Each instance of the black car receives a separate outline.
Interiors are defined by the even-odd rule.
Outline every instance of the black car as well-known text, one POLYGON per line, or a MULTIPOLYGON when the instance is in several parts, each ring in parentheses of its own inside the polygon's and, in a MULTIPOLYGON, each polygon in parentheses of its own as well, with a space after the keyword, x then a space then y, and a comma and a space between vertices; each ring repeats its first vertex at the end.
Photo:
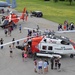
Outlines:
POLYGON ((43 13, 40 11, 32 11, 31 16, 39 17, 43 17, 43 13))

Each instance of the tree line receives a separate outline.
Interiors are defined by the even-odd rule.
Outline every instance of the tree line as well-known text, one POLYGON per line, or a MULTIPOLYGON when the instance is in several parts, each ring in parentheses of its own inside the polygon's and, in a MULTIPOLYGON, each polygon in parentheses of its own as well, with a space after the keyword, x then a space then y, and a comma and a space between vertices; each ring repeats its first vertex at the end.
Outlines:
MULTIPOLYGON (((75 1, 75 0, 52 0, 55 2, 62 1, 66 1, 70 3, 71 6, 72 4, 72 2, 75 1)), ((49 0, 43 0, 46 1, 51 1, 49 0)))

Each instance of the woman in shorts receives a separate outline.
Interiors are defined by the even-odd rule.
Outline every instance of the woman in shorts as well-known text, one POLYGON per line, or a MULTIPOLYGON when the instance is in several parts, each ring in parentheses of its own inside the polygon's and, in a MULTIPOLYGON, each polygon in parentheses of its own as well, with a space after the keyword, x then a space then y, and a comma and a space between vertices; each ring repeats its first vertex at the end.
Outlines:
POLYGON ((39 60, 38 65, 39 74, 44 72, 42 70, 43 62, 40 58, 40 62, 39 60))
POLYGON ((46 60, 45 59, 43 64, 44 68, 44 73, 48 72, 47 71, 48 64, 46 60))

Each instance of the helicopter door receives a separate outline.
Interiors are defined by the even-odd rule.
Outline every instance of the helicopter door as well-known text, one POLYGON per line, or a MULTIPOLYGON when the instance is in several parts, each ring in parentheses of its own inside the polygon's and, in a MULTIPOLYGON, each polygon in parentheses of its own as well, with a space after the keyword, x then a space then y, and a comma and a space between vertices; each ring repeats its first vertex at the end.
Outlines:
POLYGON ((44 45, 41 46, 41 51, 52 52, 53 48, 52 46, 44 45))

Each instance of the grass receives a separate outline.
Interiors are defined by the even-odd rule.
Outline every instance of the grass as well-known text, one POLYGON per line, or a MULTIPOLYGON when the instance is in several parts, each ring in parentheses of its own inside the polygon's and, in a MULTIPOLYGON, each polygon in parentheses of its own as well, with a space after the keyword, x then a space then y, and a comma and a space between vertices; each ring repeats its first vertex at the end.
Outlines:
POLYGON ((22 11, 24 7, 26 7, 28 11, 28 12, 37 10, 42 11, 44 16, 42 17, 44 18, 55 22, 63 24, 64 22, 64 20, 68 20, 69 24, 70 22, 74 22, 75 24, 75 3, 74 1, 70 7, 69 3, 70 4, 69 2, 64 2, 60 1, 56 3, 51 0, 52 1, 47 1, 47 2, 43 0, 16 0, 17 2, 17 8, 15 8, 19 11, 22 11))

